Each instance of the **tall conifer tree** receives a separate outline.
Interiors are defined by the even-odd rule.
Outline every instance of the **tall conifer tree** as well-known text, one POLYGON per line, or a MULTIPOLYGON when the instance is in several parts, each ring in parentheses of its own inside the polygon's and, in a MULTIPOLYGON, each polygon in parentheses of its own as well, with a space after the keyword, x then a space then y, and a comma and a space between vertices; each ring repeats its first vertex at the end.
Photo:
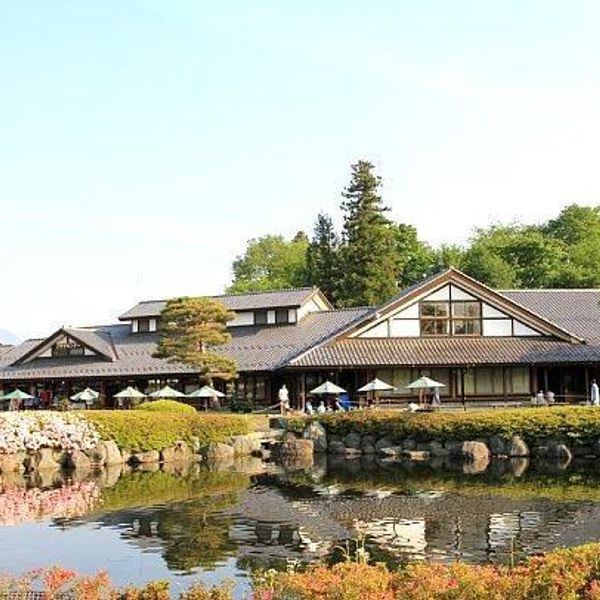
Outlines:
POLYGON ((340 275, 338 282, 336 297, 339 304, 343 306, 375 305, 388 300, 397 290, 397 273, 396 242, 391 223, 385 213, 390 209, 385 206, 379 193, 381 178, 374 173, 374 166, 369 162, 361 160, 352 166, 351 182, 342 194, 345 199, 341 205, 344 216, 344 220, 340 253, 340 275))
POLYGON ((307 249, 307 256, 306 260, 308 281, 310 285, 316 285, 331 301, 335 300, 335 287, 338 274, 338 251, 339 241, 330 216, 319 212, 315 225, 312 239, 307 249))

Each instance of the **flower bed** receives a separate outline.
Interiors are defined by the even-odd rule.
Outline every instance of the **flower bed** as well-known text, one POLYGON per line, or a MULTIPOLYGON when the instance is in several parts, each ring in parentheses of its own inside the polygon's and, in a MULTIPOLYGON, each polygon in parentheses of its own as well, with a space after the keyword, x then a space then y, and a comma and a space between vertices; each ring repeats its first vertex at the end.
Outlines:
MULTIPOLYGON (((529 444, 534 444, 537 440, 545 438, 563 439, 573 446, 595 444, 600 438, 600 409, 593 407, 554 407, 550 408, 493 410, 483 410, 463 412, 444 412, 421 414, 412 414, 407 412, 367 410, 328 414, 311 418, 319 421, 325 428, 328 434, 343 435, 353 432, 401 440, 409 438, 419 441, 436 441, 485 439, 495 436, 506 438, 519 435, 529 444)), ((292 431, 301 432, 309 421, 304 418, 292 418, 287 423, 292 431)))
POLYGON ((49 448, 69 451, 78 450, 85 451, 94 448, 100 440, 100 436, 95 425, 75 414, 52 412, 25 412, 13 413, 0 413, 0 453, 11 454, 22 452, 35 451, 41 448, 49 448))
MULTIPOLYGON (((272 571, 255 576, 253 589, 248 600, 506 600, 600 600, 600 544, 590 544, 581 547, 554 551, 542 557, 533 558, 523 564, 512 568, 508 567, 468 565, 460 562, 449 565, 412 564, 398 571, 392 571, 382 565, 369 565, 358 562, 346 562, 329 567, 321 566, 311 568, 304 572, 277 573, 272 571)), ((7 576, 0 578, 0 596, 5 597, 12 591, 24 592, 42 589, 45 598, 68 598, 72 600, 98 600, 106 598, 125 600, 168 600, 173 597, 182 600, 233 600, 232 587, 227 583, 210 588, 198 583, 175 596, 171 595, 168 583, 163 581, 152 582, 143 587, 130 587, 120 590, 113 588, 106 573, 101 571, 94 576, 80 576, 70 570, 55 567, 16 577, 7 576)))

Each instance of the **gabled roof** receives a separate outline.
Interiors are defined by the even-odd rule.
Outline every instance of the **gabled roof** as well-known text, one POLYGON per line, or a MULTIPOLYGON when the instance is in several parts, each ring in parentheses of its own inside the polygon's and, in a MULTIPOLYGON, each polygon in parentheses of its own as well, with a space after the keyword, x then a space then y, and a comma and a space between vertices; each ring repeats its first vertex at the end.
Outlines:
POLYGON ((26 348, 24 353, 18 353, 18 349, 24 345, 15 348, 19 356, 11 364, 22 364, 42 353, 49 348, 59 339, 64 335, 76 341, 103 359, 109 361, 114 361, 116 357, 115 350, 110 336, 94 329, 80 328, 62 327, 47 338, 41 340, 37 340, 33 343, 26 344, 26 348))
MULTIPOLYGON (((256 309, 295 308, 300 307, 317 295, 326 308, 332 308, 331 304, 318 288, 312 287, 282 290, 211 296, 211 298, 221 301, 227 309, 235 311, 252 310, 256 309)), ((158 317, 166 305, 167 299, 163 300, 153 300, 140 302, 120 316, 119 320, 123 321, 140 318, 158 317)))
POLYGON ((404 290, 390 301, 382 305, 363 323, 358 323, 351 332, 347 332, 348 337, 354 337, 365 329, 385 320, 392 313, 412 303, 447 284, 452 283, 471 293, 493 307, 515 318, 544 335, 572 343, 583 343, 584 339, 544 316, 528 308, 512 298, 487 286, 452 267, 442 272, 429 277, 423 281, 404 290))

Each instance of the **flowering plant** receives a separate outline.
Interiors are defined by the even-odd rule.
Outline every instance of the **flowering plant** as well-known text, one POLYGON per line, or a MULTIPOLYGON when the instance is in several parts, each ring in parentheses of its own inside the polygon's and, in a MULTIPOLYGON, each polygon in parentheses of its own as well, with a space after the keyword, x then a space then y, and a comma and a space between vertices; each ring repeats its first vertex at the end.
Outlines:
POLYGON ((23 412, 13 413, 9 412, 0 414, 0 453, 15 453, 23 451, 33 451, 43 448, 51 448, 68 451, 79 450, 85 451, 93 448, 100 442, 100 437, 94 425, 75 414, 51 412, 23 412))

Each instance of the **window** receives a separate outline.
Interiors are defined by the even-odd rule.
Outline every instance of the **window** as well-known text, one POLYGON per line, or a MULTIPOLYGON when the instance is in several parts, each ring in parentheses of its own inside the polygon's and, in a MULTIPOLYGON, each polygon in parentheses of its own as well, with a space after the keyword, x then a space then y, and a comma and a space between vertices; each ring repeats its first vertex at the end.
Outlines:
POLYGON ((150 331, 150 319, 146 318, 142 318, 144 319, 138 319, 138 330, 137 328, 138 333, 145 333, 150 331))
POLYGON ((425 301, 420 303, 420 328, 422 336, 445 336, 449 335, 460 336, 476 336, 481 335, 481 304, 477 301, 430 302, 425 301))
POLYGON ((268 322, 268 314, 267 310, 256 310, 258 311, 254 311, 254 321, 255 325, 266 325, 268 322))
POLYGON ((289 321, 289 316, 288 309, 286 308, 276 309, 275 315, 276 323, 279 324, 287 324, 289 321))
POLYGON ((51 353, 52 357, 79 356, 84 356, 85 352, 84 347, 79 344, 71 339, 66 339, 56 343, 52 348, 51 353))

